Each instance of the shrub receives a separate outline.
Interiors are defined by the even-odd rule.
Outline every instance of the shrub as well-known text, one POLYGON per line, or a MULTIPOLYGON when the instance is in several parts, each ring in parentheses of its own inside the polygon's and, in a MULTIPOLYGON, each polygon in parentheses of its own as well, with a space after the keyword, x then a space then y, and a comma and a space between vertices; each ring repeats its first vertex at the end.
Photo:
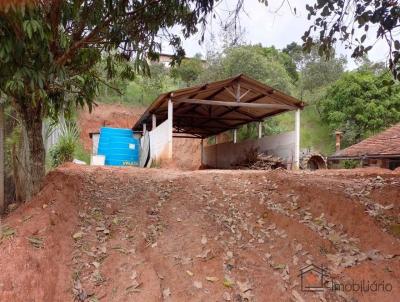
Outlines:
POLYGON ((342 167, 346 169, 353 169, 359 166, 359 162, 360 161, 356 160, 347 159, 342 162, 342 167))
POLYGON ((59 141, 51 148, 49 153, 50 157, 51 165, 52 167, 56 167, 66 162, 72 161, 76 150, 78 145, 78 141, 79 135, 78 129, 75 123, 71 122, 65 122, 60 124, 60 134, 59 141))

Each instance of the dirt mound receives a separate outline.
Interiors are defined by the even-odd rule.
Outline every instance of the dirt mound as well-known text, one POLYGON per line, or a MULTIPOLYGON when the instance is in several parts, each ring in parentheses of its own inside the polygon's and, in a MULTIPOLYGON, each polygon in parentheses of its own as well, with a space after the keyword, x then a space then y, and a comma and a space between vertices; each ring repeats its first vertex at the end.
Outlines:
POLYGON ((77 208, 78 204, 77 195, 81 182, 81 176, 59 171, 48 174, 43 190, 30 202, 20 207, 1 222, 0 241, 0 301, 71 301, 71 258, 73 247, 71 235, 78 222, 77 208))
MULTIPOLYGON (((4 219, 3 238, 0 247, 0 301, 49 301, 177 301, 304 301, 393 301, 397 301, 400 294, 400 220, 400 180, 395 175, 359 176, 341 170, 340 175, 282 171, 199 171, 189 172, 161 169, 118 168, 77 166, 70 164, 48 175, 46 185, 33 201, 21 207, 4 219), (301 291, 300 269, 309 264, 324 266, 329 276, 324 276, 327 288, 322 292, 301 291), (362 283, 384 282, 387 287, 376 291, 361 292, 344 286, 362 283), (331 290, 334 283, 342 290, 331 290)), ((314 279, 305 276, 307 282, 314 279)))

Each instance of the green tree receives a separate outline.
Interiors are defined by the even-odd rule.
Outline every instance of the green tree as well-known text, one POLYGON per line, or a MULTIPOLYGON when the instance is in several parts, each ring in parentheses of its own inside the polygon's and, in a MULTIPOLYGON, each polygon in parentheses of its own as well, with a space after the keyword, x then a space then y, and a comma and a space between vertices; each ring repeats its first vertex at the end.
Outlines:
POLYGON ((286 68, 284 59, 280 57, 281 53, 274 49, 265 48, 259 45, 245 45, 228 48, 226 49, 210 62, 208 62, 208 66, 201 76, 198 78, 203 82, 207 82, 215 80, 219 80, 237 75, 241 73, 245 74, 268 85, 289 93, 293 90, 293 80, 286 68))
POLYGON ((186 58, 182 60, 182 62, 171 70, 171 74, 173 78, 182 80, 185 84, 188 87, 196 81, 201 73, 203 71, 205 62, 201 59, 201 55, 197 55, 193 58, 186 58))
POLYGON ((303 111, 301 117, 301 147, 325 154, 331 153, 334 149, 334 140, 332 130, 322 121, 321 116, 318 111, 317 103, 324 97, 328 88, 336 81, 340 78, 344 71, 346 60, 341 57, 335 57, 333 54, 328 60, 318 54, 318 50, 315 46, 310 52, 305 52, 300 44, 292 42, 283 49, 283 52, 287 53, 293 60, 299 73, 299 79, 296 83, 295 92, 295 96, 303 100, 308 104, 303 111))
POLYGON ((344 138, 346 144, 352 144, 393 124, 400 121, 400 84, 387 85, 391 77, 387 72, 376 76, 372 71, 354 71, 345 73, 338 81, 329 88, 324 99, 321 100, 318 105, 324 122, 328 124, 331 130, 341 130, 345 132, 344 138))
MULTIPOLYGON (((181 26, 184 38, 196 33, 198 23, 206 24, 206 16, 213 10, 214 0, 204 1, 185 0, 181 1, 167 0, 130 1, 118 0, 109 1, 53 0, 51 1, 35 1, 34 4, 21 7, 15 6, 0 12, 0 91, 12 99, 12 103, 22 120, 23 138, 27 142, 26 163, 26 189, 28 198, 38 191, 42 179, 45 173, 45 153, 42 136, 42 122, 44 117, 50 115, 55 116, 71 103, 82 106, 86 104, 91 108, 100 83, 105 82, 95 67, 103 57, 106 62, 106 73, 108 78, 119 76, 132 79, 135 73, 148 73, 147 59, 156 59, 161 46, 157 40, 158 33, 167 31, 174 26, 181 26), (116 69, 116 62, 126 63, 122 69, 116 69), (128 64, 132 57, 134 64, 128 64)), ((180 38, 171 32, 167 37, 174 48, 176 62, 184 55, 180 38)))
POLYGON ((169 91, 174 90, 178 88, 178 86, 170 76, 169 70, 162 64, 152 64, 150 67, 150 76, 137 76, 134 81, 129 82, 126 88, 123 99, 125 99, 125 102, 131 104, 147 105, 154 101, 160 94, 169 91))
POLYGON ((294 42, 283 48, 283 52, 289 55, 294 62, 300 75, 300 81, 296 84, 300 91, 301 97, 305 91, 314 91, 327 86, 339 79, 344 71, 346 60, 344 57, 337 57, 333 54, 328 58, 322 57, 318 54, 318 50, 315 46, 309 52, 305 52, 301 46, 294 42))

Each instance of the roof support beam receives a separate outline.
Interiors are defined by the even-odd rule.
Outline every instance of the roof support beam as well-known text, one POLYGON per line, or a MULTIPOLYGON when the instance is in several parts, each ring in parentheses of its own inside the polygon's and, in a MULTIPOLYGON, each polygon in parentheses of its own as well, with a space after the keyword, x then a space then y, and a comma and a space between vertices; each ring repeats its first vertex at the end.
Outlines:
POLYGON ((186 135, 174 135, 173 138, 182 138, 197 139, 203 139, 203 137, 202 136, 192 135, 194 136, 186 135))
MULTIPOLYGON (((256 101, 260 99, 265 97, 263 94, 262 96, 258 96, 254 97, 246 102, 244 103, 251 103, 256 101)), ((237 109, 236 108, 232 108, 218 115, 219 116, 221 117, 232 112, 236 110, 237 112, 237 109)))
POLYGON ((234 102, 216 101, 212 100, 192 99, 179 99, 181 100, 176 100, 173 102, 178 103, 188 103, 193 104, 208 105, 215 106, 236 107, 256 108, 261 109, 281 109, 292 110, 297 109, 297 107, 281 104, 268 104, 240 102, 234 102))
POLYGON ((188 118, 201 119, 218 120, 237 121, 246 121, 251 122, 254 120, 251 118, 244 118, 239 117, 237 118, 233 118, 227 117, 227 118, 216 116, 208 116, 192 114, 174 114, 175 117, 180 118, 188 118))

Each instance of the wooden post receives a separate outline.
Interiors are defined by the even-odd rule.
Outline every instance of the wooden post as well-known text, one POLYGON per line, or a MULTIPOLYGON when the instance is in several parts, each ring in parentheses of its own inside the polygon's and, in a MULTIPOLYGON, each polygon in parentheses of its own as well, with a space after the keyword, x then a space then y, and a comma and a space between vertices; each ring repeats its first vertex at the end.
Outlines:
POLYGON ((5 122, 4 113, 4 104, 3 104, 0 99, 0 214, 4 213, 5 207, 4 183, 4 177, 5 173, 4 166, 4 126, 5 122))
POLYGON ((201 167, 203 165, 203 161, 204 149, 204 142, 202 138, 201 141, 201 167))
POLYGON ((154 114, 152 114, 152 130, 153 130, 157 127, 156 120, 156 115, 154 114))
POLYGON ((262 138, 262 122, 258 122, 258 137, 259 139, 262 138))
POLYGON ((236 144, 237 142, 237 129, 234 129, 233 132, 233 143, 236 144))
POLYGON ((147 126, 144 122, 143 127, 143 136, 147 130, 147 126))
POLYGON ((239 81, 237 85, 236 98, 236 102, 240 102, 241 94, 240 85, 239 81))
POLYGON ((173 155, 173 144, 172 146, 173 140, 173 104, 171 99, 169 99, 168 102, 168 159, 172 159, 173 155))
POLYGON ((295 112, 295 150, 294 165, 294 169, 299 169, 300 165, 300 109, 297 109, 295 112))

